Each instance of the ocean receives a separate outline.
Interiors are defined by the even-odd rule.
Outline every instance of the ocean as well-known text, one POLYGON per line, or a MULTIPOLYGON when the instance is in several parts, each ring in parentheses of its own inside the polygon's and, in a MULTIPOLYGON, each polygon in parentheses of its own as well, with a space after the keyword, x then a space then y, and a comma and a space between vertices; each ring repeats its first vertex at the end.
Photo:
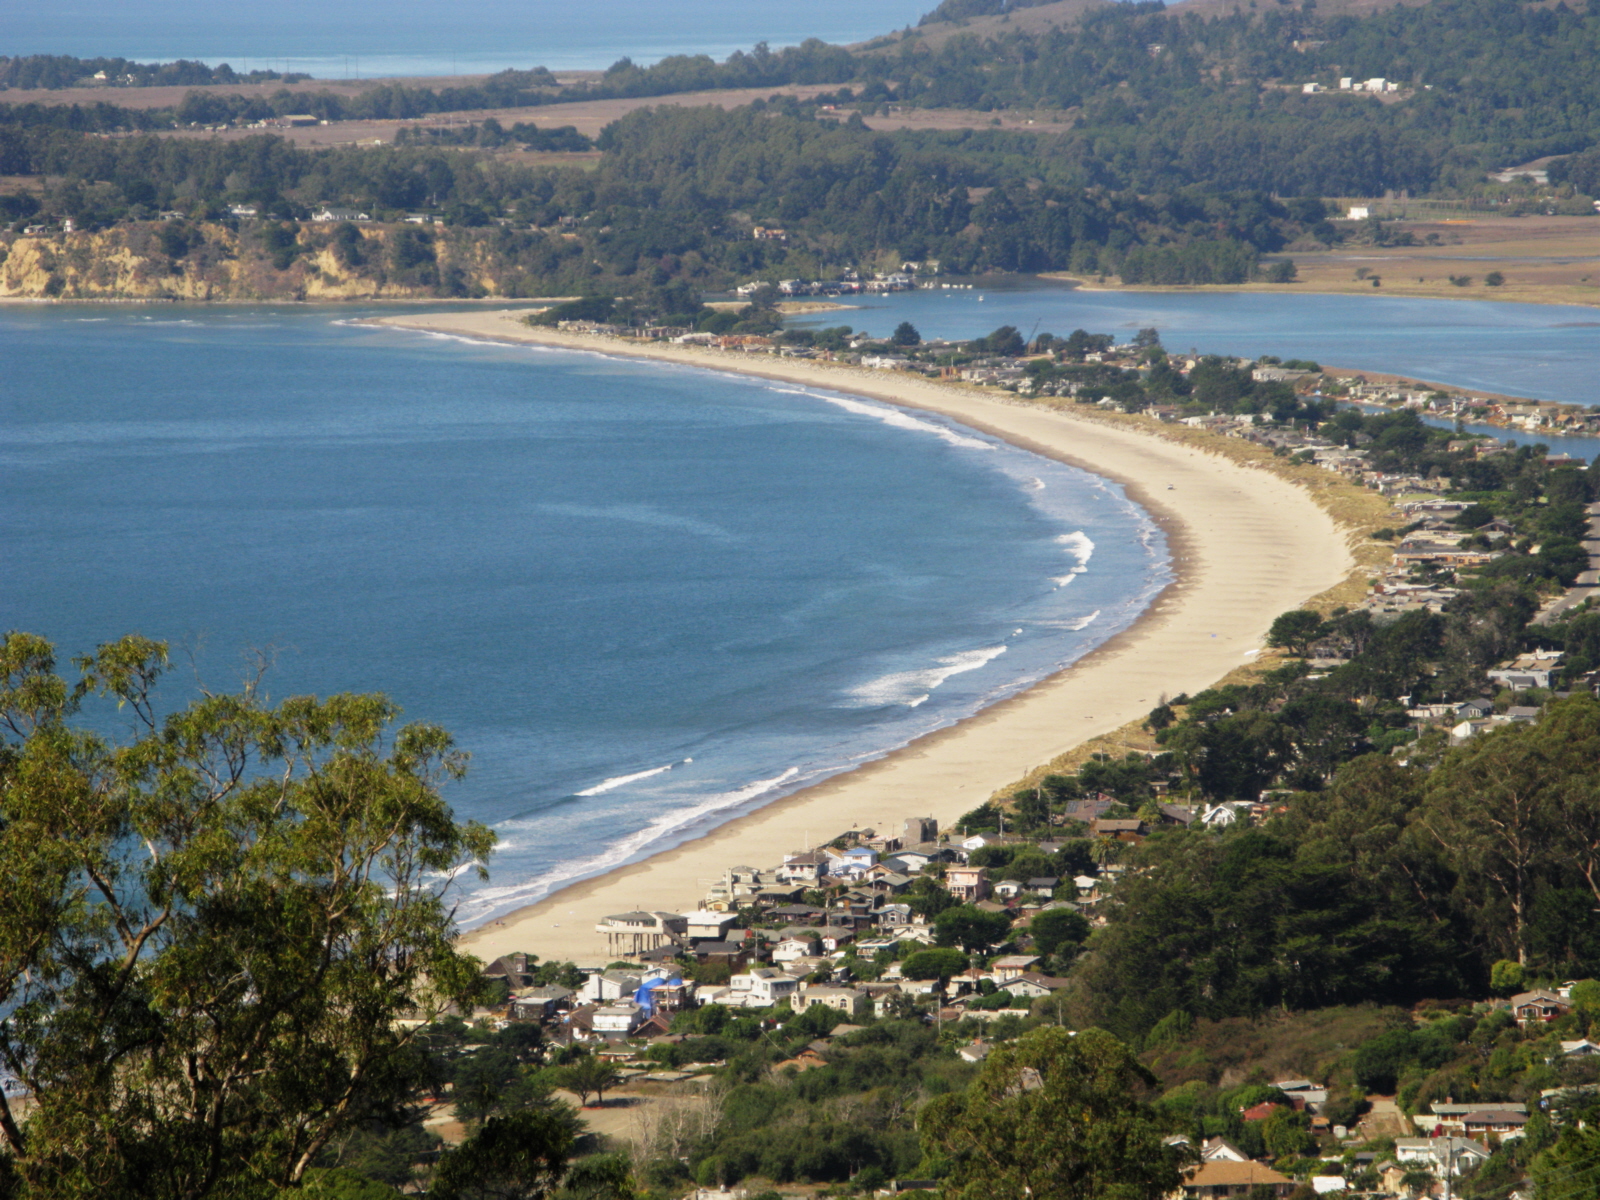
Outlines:
POLYGON ((638 0, 608 0, 603 7, 573 5, 552 0, 475 0, 443 6, 418 0, 281 0, 269 5, 219 5, 203 0, 67 0, 48 6, 0 0, 1 55, 58 54, 82 57, 119 56, 145 62, 183 58, 236 68, 305 72, 328 79, 479 74, 511 68, 602 69, 625 55, 644 65, 673 54, 710 54, 718 59, 765 41, 775 49, 813 38, 847 45, 915 23, 935 0, 811 0, 803 5, 780 0, 688 0, 670 5, 638 0))
POLYGON ((953 722, 1055 671, 1129 625, 1170 577, 1164 537, 1116 485, 937 418, 851 397, 712 372, 351 325, 360 309, 92 307, 0 309, 0 510, 0 621, 53 638, 65 658, 130 630, 174 643, 173 700, 190 696, 196 676, 213 689, 235 687, 263 656, 271 695, 384 690, 413 718, 443 724, 474 757, 470 778, 449 793, 458 814, 489 823, 502 837, 488 886, 471 885, 460 915, 469 925, 538 898, 563 883, 683 841, 726 819, 953 722))
MULTIPOLYGON (((684 841, 730 818, 962 718, 1069 663, 1131 623, 1170 576, 1161 532, 1112 484, 938 418, 856 398, 724 374, 569 352, 486 344, 352 324, 366 309, 60 306, 0 309, 0 468, 0 622, 51 636, 67 655, 133 629, 176 645, 175 696, 198 674, 212 687, 233 687, 264 652, 273 695, 384 690, 414 718, 444 724, 474 756, 470 778, 449 793, 459 815, 488 822, 503 838, 488 886, 472 885, 461 913, 470 925, 544 896, 557 886, 684 841)), ((999 326, 1126 333, 1153 324, 1172 348, 1316 358, 1504 392, 1596 401, 1591 310, 1339 297, 1095 294, 989 283, 979 290, 901 294, 798 320, 886 331, 908 318, 927 336, 971 337, 999 326)))

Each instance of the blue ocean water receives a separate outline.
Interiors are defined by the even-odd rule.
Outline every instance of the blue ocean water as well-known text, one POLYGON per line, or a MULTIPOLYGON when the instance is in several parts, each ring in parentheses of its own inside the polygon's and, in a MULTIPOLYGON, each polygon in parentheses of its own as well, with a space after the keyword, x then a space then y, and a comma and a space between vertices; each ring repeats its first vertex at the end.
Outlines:
POLYGON ((187 690, 193 669, 213 687, 235 686, 255 649, 269 651, 273 695, 382 689, 416 718, 443 723, 475 757, 471 777, 451 794, 458 813, 491 823, 503 837, 491 884, 472 893, 462 915, 476 921, 620 861, 667 847, 734 815, 954 721, 1058 668, 1128 625, 1169 577, 1163 537, 1114 485, 925 414, 730 375, 350 325, 351 310, 58 308, 0 311, 0 623, 49 635, 68 654, 132 630, 179 645, 175 689, 187 690))
POLYGON ((602 69, 625 55, 644 65, 671 54, 710 54, 719 59, 764 40, 776 48, 814 38, 850 44, 915 23, 933 0, 810 0, 804 5, 781 0, 689 0, 669 5, 639 0, 607 0, 601 5, 575 6, 555 0, 470 0, 444 5, 413 0, 281 0, 269 5, 219 5, 206 0, 68 0, 52 5, 0 0, 0 53, 12 55, 46 53, 84 57, 120 56, 142 61, 192 59, 235 67, 307 72, 319 78, 470 74, 543 65, 555 69, 602 69))

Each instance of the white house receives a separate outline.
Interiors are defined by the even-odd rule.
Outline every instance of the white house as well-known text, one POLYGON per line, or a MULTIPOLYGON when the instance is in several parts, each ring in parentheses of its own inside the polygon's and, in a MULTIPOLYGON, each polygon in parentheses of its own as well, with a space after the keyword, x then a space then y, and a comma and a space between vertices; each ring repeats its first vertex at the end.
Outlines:
POLYGON ((722 1001, 729 1004, 757 1007, 769 1006, 799 994, 801 982, 781 972, 766 968, 757 968, 750 971, 732 976, 729 983, 730 999, 722 1001))
POLYGON ((1398 1162, 1422 1164, 1434 1174, 1449 1174, 1454 1177, 1490 1158, 1490 1150, 1474 1140, 1458 1137, 1437 1137, 1433 1138, 1401 1138, 1395 1140, 1395 1157, 1398 1162))
POLYGON ((311 219, 315 222, 325 223, 346 221, 357 222, 371 221, 370 214, 352 209, 325 207, 313 212, 311 219))
POLYGON ((865 992, 850 988, 819 986, 806 989, 793 1004, 801 1011, 818 1004, 826 1006, 848 1015, 853 1013, 856 1003, 867 996, 865 992))
POLYGON ((643 1007, 630 1000, 622 1000, 596 1009, 593 1015, 593 1029, 597 1035, 612 1037, 625 1037, 631 1035, 645 1020, 643 1007))

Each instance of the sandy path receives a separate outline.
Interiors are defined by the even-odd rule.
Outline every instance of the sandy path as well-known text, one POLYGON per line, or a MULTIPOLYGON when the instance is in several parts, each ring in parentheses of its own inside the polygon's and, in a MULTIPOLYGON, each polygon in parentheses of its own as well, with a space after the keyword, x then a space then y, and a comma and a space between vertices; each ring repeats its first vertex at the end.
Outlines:
POLYGON ((988 799, 995 789, 1092 736, 1108 733, 1152 708, 1162 694, 1199 691, 1245 661, 1275 616, 1339 582, 1354 565, 1345 533, 1306 491, 1268 472, 1240 466, 1227 458, 1091 419, 914 378, 795 360, 643 345, 637 347, 529 329, 509 313, 459 312, 382 319, 394 326, 621 353, 778 378, 937 411, 1030 449, 1119 481, 1166 528, 1180 577, 1136 625, 1078 663, 1029 690, 878 761, 785 798, 674 850, 580 883, 465 936, 466 947, 487 959, 516 949, 579 962, 598 961, 605 950, 594 924, 606 914, 637 909, 691 909, 728 865, 776 866, 783 854, 861 824, 897 830, 906 816, 931 814, 945 824, 988 799))

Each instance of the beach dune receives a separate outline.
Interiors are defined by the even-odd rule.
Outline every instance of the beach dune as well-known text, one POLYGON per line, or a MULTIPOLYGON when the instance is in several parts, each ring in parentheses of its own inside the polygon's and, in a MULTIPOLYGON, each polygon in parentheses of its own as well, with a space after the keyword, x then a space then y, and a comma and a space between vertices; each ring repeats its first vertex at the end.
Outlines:
POLYGON ((1068 669, 952 727, 931 734, 878 761, 786 797, 679 847, 575 885, 463 936, 464 947, 488 960, 514 950, 590 964, 605 957, 596 922, 612 912, 692 909, 728 866, 775 866, 784 856, 856 826, 897 831, 907 816, 934 816, 945 826, 1036 765, 1146 713, 1165 695, 1199 691, 1250 659, 1274 617, 1340 582, 1354 566, 1348 535, 1307 491, 1265 470, 1118 424, 914 377, 794 360, 622 342, 529 329, 515 312, 475 311, 383 318, 383 324, 462 336, 568 347, 738 372, 840 391, 937 412, 1031 450, 1117 481, 1166 529, 1177 577, 1135 625, 1068 669))

